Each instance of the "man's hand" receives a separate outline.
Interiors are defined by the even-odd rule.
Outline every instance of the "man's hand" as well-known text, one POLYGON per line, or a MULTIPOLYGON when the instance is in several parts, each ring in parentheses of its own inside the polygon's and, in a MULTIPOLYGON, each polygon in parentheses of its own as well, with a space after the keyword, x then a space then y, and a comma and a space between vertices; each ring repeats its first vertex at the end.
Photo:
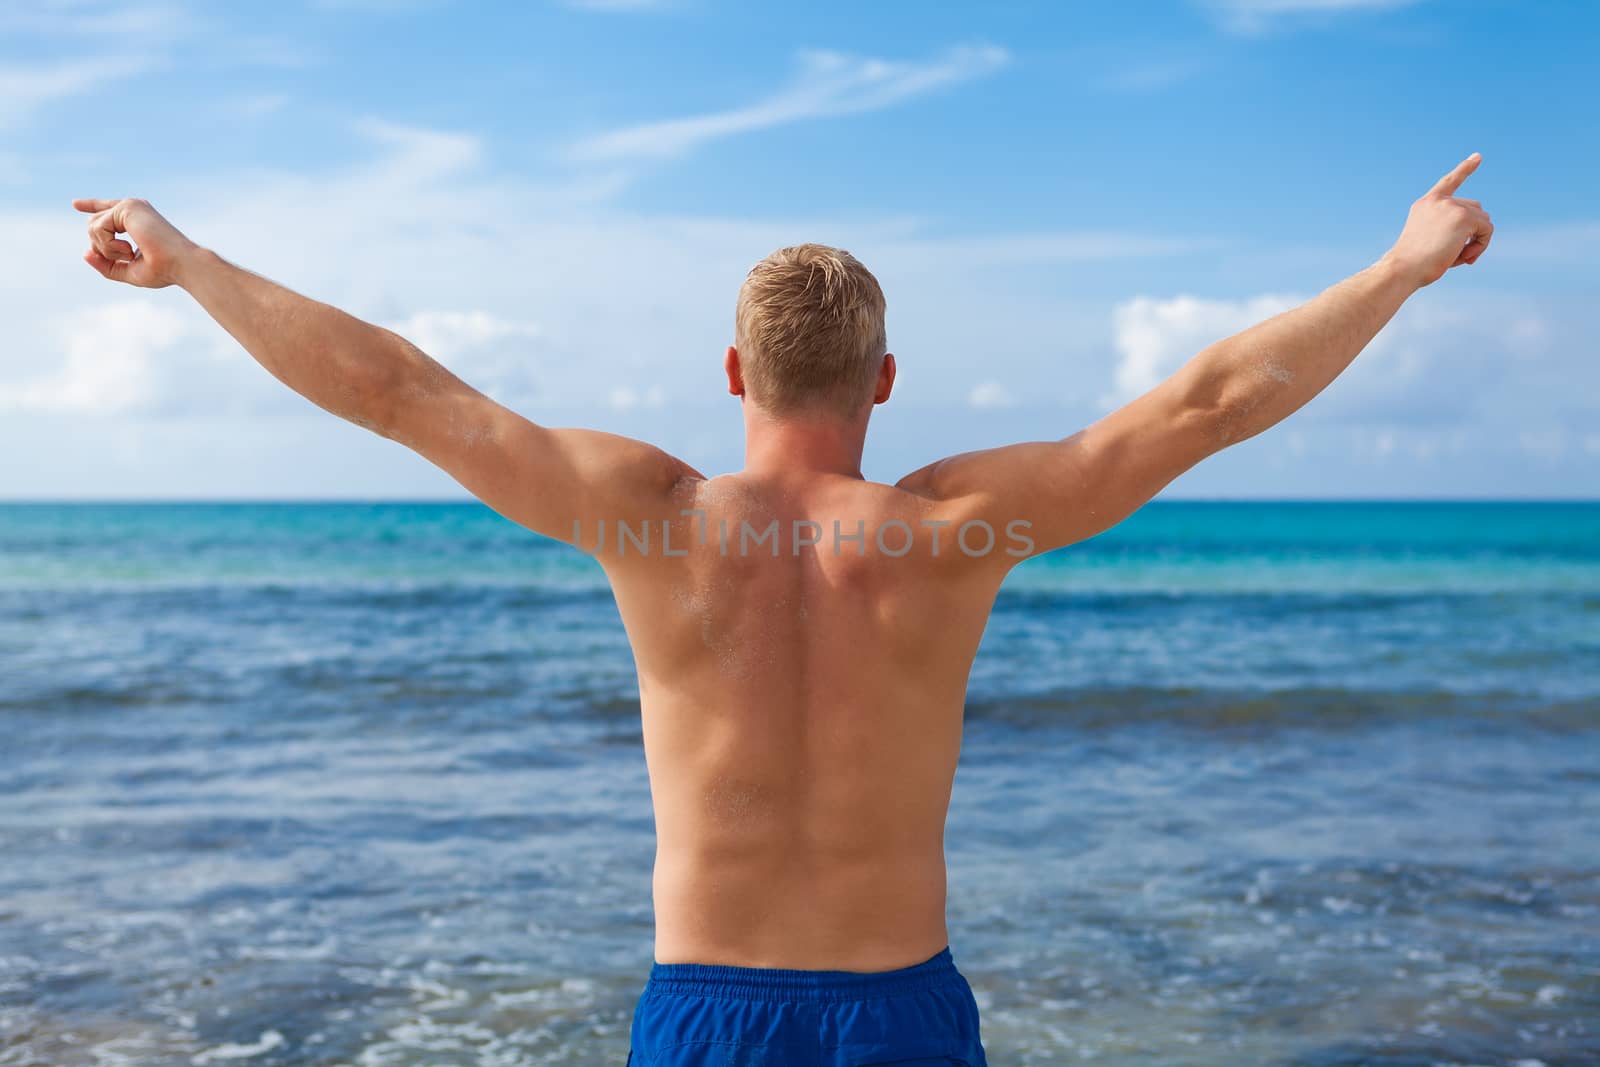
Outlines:
POLYGON ((1486 249, 1493 234, 1493 225, 1478 200, 1459 198, 1454 195, 1462 184, 1478 167, 1482 157, 1476 152, 1462 162, 1412 205, 1402 234, 1385 258, 1395 264, 1420 288, 1438 280, 1449 268, 1475 263, 1486 249))
POLYGON ((126 198, 118 200, 80 198, 72 202, 75 209, 92 215, 88 227, 91 246, 82 258, 105 278, 141 287, 160 288, 175 284, 180 265, 197 247, 143 199, 126 198), (117 236, 126 233, 133 243, 117 236))

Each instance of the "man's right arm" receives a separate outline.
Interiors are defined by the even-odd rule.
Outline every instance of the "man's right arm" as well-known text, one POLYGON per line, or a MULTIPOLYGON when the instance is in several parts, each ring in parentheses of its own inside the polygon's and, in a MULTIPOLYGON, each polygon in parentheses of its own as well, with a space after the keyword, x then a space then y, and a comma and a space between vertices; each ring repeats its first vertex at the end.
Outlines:
POLYGON ((141 287, 181 286, 272 375, 320 408, 416 451, 502 515, 547 536, 577 544, 605 523, 645 521, 669 511, 671 493, 683 480, 700 477, 687 464, 644 442, 598 431, 547 427, 531 421, 476 390, 400 335, 281 286, 194 244, 144 201, 81 199, 74 206, 91 215, 86 261, 105 278, 141 287), (117 237, 128 233, 140 247, 117 237))
POLYGON ((1058 441, 1031 442, 949 457, 902 479, 899 487, 937 499, 963 502, 959 509, 1000 529, 1017 520, 1027 520, 1035 554, 1086 539, 1120 522, 1184 472, 1214 453, 1266 430, 1309 402, 1349 365, 1414 291, 1440 278, 1450 267, 1475 262, 1489 243, 1493 227, 1479 203, 1452 195, 1480 161, 1477 155, 1468 158, 1413 205, 1401 238, 1379 262, 1326 290, 1308 302, 1206 348, 1160 385, 1076 434, 1058 441))

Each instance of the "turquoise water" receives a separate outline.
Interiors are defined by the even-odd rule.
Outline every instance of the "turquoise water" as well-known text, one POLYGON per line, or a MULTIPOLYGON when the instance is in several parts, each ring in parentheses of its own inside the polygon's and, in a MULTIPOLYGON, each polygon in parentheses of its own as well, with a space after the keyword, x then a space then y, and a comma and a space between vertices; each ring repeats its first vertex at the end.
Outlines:
MULTIPOLYGON (((0 509, 0 1065, 207 1062, 266 1064, 591 1064, 625 1059, 627 1022, 651 959, 650 868, 654 844, 631 660, 598 567, 471 504, 0 505, 0 509)), ((952 949, 984 1009, 984 1039, 995 1064, 1478 1064, 1597 1063, 1600 1059, 1600 504, 1156 503, 1105 536, 1020 567, 1000 596, 969 691, 966 737, 948 836, 952 949)))
MULTIPOLYGON (((1166 502, 1149 505, 1131 520, 1083 545, 1036 560, 1014 574, 1013 588, 1093 592, 1560 592, 1594 590, 1600 563, 1600 503, 1252 503, 1166 502)), ((599 571, 584 558, 514 526, 476 504, 0 504, 0 580, 9 588, 135 586, 362 584, 602 582, 599 571)))

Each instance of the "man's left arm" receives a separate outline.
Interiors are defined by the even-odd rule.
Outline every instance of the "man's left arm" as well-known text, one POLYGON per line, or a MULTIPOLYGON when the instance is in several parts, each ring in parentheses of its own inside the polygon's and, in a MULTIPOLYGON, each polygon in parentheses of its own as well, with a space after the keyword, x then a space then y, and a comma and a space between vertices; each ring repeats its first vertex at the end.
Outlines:
POLYGON ((77 200, 75 207, 92 214, 87 262, 106 278, 152 289, 174 284, 184 289, 266 369, 287 386, 329 412, 415 450, 501 514, 546 536, 573 543, 576 522, 588 531, 601 522, 648 517, 660 511, 673 487, 684 478, 699 477, 687 464, 644 442, 598 431, 548 428, 526 419, 477 391, 401 336, 271 282, 193 243, 142 200, 77 200), (117 235, 131 235, 138 249, 117 235))

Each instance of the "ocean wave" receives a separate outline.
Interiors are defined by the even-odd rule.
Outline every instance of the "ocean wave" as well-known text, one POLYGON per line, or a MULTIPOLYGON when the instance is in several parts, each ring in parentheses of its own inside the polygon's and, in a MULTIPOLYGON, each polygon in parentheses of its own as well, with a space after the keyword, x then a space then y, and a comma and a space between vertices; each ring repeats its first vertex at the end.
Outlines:
POLYGON ((1150 686, 1061 689, 1032 694, 970 695, 965 709, 968 718, 1026 729, 1047 727, 1105 731, 1144 723, 1203 729, 1266 727, 1307 727, 1325 730, 1352 728, 1383 722, 1452 720, 1502 724, 1561 732, 1600 731, 1600 700, 1551 701, 1522 692, 1378 691, 1339 687, 1303 687, 1279 689, 1218 689, 1150 686))

